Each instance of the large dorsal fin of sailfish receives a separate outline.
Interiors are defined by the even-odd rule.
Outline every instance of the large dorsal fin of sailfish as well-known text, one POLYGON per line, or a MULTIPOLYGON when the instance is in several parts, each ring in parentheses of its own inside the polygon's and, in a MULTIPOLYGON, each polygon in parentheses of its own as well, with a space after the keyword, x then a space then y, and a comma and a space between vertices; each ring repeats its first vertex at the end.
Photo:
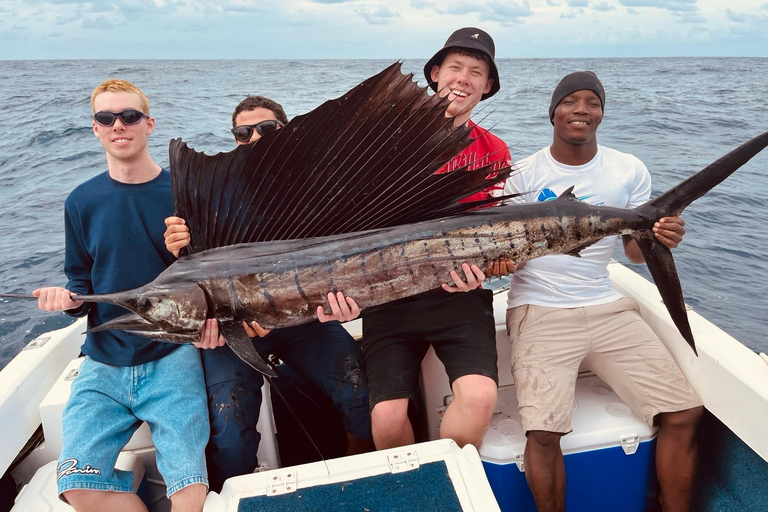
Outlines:
POLYGON ((436 175, 437 171, 473 141, 468 126, 453 127, 453 119, 445 116, 448 100, 428 93, 400 70, 400 63, 396 63, 363 82, 338 99, 329 100, 307 114, 295 117, 281 129, 264 134, 256 143, 238 147, 231 152, 209 156, 189 148, 179 138, 170 143, 170 161, 176 214, 186 220, 191 236, 190 252, 242 243, 315 237, 366 230, 434 219, 462 212, 494 200, 462 204, 459 200, 505 179, 511 171, 509 167, 493 170, 488 166, 467 173, 465 168, 436 175))
MULTIPOLYGON (((337 99, 328 101, 307 114, 295 117, 281 129, 264 134, 256 143, 237 147, 231 152, 208 156, 190 149, 179 139, 171 141, 169 152, 176 215, 186 219, 192 241, 187 249, 193 253, 224 246, 261 241, 285 241, 356 232, 434 219, 465 211, 497 199, 466 203, 460 200, 503 180, 511 173, 510 167, 493 170, 490 165, 468 173, 466 167, 438 175, 434 174, 472 142, 469 126, 453 126, 453 119, 445 116, 448 100, 429 93, 400 71, 401 63, 395 63, 337 99)), ((269 378, 275 374, 254 350, 234 320, 223 327, 228 331, 227 342, 242 359, 269 378)), ((282 394, 275 388, 283 401, 291 409, 282 394)))

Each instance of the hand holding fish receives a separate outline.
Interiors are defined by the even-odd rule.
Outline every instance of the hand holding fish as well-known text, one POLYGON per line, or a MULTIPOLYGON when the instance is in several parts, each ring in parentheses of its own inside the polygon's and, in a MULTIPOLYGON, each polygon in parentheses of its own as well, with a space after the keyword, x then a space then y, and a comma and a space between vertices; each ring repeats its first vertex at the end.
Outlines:
POLYGON ((200 349, 213 349, 222 346, 226 343, 224 337, 219 334, 217 319, 207 319, 205 322, 201 331, 200 341, 192 344, 200 349))
POLYGON ((677 247, 682 240, 685 233, 685 221, 679 216, 675 216, 673 217, 664 217, 654 224, 653 231, 657 239, 670 249, 677 247))
POLYGON ((512 274, 514 272, 523 266, 524 262, 518 264, 513 262, 508 258, 499 258, 488 263, 484 273, 488 277, 500 277, 512 274))
POLYGON ((181 249, 189 244, 191 239, 188 227, 183 218, 173 216, 165 219, 165 225, 168 227, 164 234, 166 249, 178 258, 181 249))
POLYGON ((466 281, 462 280, 457 271, 451 271, 450 275, 453 281, 454 285, 442 284, 442 288, 449 293, 470 291, 478 288, 486 277, 485 273, 476 265, 470 265, 466 263, 462 263, 462 268, 466 277, 466 281))
POLYGON ((337 292, 336 294, 332 293, 327 294, 332 313, 328 316, 323 309, 321 305, 317 307, 317 316, 320 322, 324 323, 329 321, 336 320, 340 322, 344 322, 353 320, 359 316, 361 311, 354 299, 347 297, 341 292, 337 292))
POLYGON ((75 301, 71 299, 71 291, 63 287, 44 287, 33 291, 32 295, 38 298, 38 305, 41 310, 50 311, 72 310, 80 307, 84 303, 81 301, 75 301))
POLYGON ((251 322, 251 326, 248 325, 246 321, 242 321, 242 325, 246 333, 250 338, 259 337, 263 337, 270 333, 273 329, 264 329, 258 322, 254 321, 251 322))

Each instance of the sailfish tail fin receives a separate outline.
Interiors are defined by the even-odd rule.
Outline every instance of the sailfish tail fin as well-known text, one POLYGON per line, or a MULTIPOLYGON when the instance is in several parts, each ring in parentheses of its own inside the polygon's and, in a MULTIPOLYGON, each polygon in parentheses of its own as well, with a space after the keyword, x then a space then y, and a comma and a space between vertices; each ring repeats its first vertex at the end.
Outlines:
POLYGON ((656 239, 652 231, 638 231, 631 234, 632 238, 636 241, 643 254, 646 263, 667 309, 675 325, 683 337, 693 350, 696 355, 698 355, 690 325, 688 319, 681 286, 672 254, 670 249, 656 239))
MULTIPOLYGON (((657 220, 665 217, 678 215, 691 203, 705 194, 724 180, 768 145, 768 132, 765 132, 725 155, 702 170, 660 196, 636 208, 637 212, 650 219, 657 220)), ((631 235, 641 249, 647 265, 673 321, 681 334, 692 348, 697 353, 693 336, 688 320, 682 291, 671 251, 655 237, 651 230, 633 232, 631 235)))

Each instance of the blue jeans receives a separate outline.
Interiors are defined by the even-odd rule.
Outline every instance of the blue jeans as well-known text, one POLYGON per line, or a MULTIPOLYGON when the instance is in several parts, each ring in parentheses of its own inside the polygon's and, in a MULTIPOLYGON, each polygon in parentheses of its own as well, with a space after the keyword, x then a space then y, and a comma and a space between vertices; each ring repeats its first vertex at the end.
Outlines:
POLYGON ((134 492, 132 472, 113 469, 119 453, 144 420, 149 424, 156 450, 158 468, 166 483, 168 496, 189 485, 208 482, 204 453, 209 437, 203 373, 198 349, 191 345, 183 345, 156 361, 130 367, 110 366, 86 357, 72 386, 71 394, 62 416, 63 446, 57 467, 57 483, 59 495, 68 490, 79 489, 125 492, 134 492))
MULTIPOLYGON (((322 323, 316 321, 303 325, 275 330, 263 338, 254 338, 254 346, 264 356, 274 354, 304 380, 310 382, 330 398, 343 417, 345 431, 361 439, 371 439, 367 381, 364 370, 361 350, 355 341, 338 322, 322 323)), ((257 454, 260 435, 256 430, 261 402, 262 376, 237 357, 228 346, 201 351, 208 395, 211 429, 211 438, 206 452, 212 490, 218 491, 227 478, 252 471, 258 465, 257 454)))

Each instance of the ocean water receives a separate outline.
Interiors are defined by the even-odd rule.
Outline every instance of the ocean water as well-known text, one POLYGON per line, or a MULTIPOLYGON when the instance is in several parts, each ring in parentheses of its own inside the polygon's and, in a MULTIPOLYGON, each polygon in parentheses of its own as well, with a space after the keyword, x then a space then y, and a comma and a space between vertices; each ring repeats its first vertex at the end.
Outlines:
MULTIPOLYGON (((157 127, 150 141, 152 157, 166 166, 168 141, 179 136, 195 148, 210 153, 232 150, 231 111, 248 94, 262 94, 281 103, 290 117, 312 109, 386 67, 392 61, 350 60, 137 61, 0 61, 0 290, 27 292, 44 285, 63 285, 63 203, 68 193, 81 182, 106 169, 103 151, 91 131, 89 97, 94 87, 107 78, 125 78, 139 85, 148 95, 157 127)), ((651 171, 655 197, 750 138, 768 130, 765 93, 768 89, 768 58, 651 58, 647 59, 505 59, 498 61, 502 91, 476 109, 475 119, 508 142, 514 159, 521 158, 549 144, 553 135, 547 114, 551 91, 561 77, 573 70, 594 70, 606 86, 605 116, 597 136, 601 144, 639 156, 651 171)), ((768 288, 768 242, 768 150, 685 211, 687 233, 683 244, 674 252, 687 304, 754 350, 768 351, 765 292, 768 288)), ((66 325, 72 319, 61 313, 43 313, 31 301, 0 301, 0 368, 40 333, 66 325)), ((423 84, 422 61, 406 60, 402 66, 423 84)), ((644 265, 632 267, 649 277, 644 265)))

